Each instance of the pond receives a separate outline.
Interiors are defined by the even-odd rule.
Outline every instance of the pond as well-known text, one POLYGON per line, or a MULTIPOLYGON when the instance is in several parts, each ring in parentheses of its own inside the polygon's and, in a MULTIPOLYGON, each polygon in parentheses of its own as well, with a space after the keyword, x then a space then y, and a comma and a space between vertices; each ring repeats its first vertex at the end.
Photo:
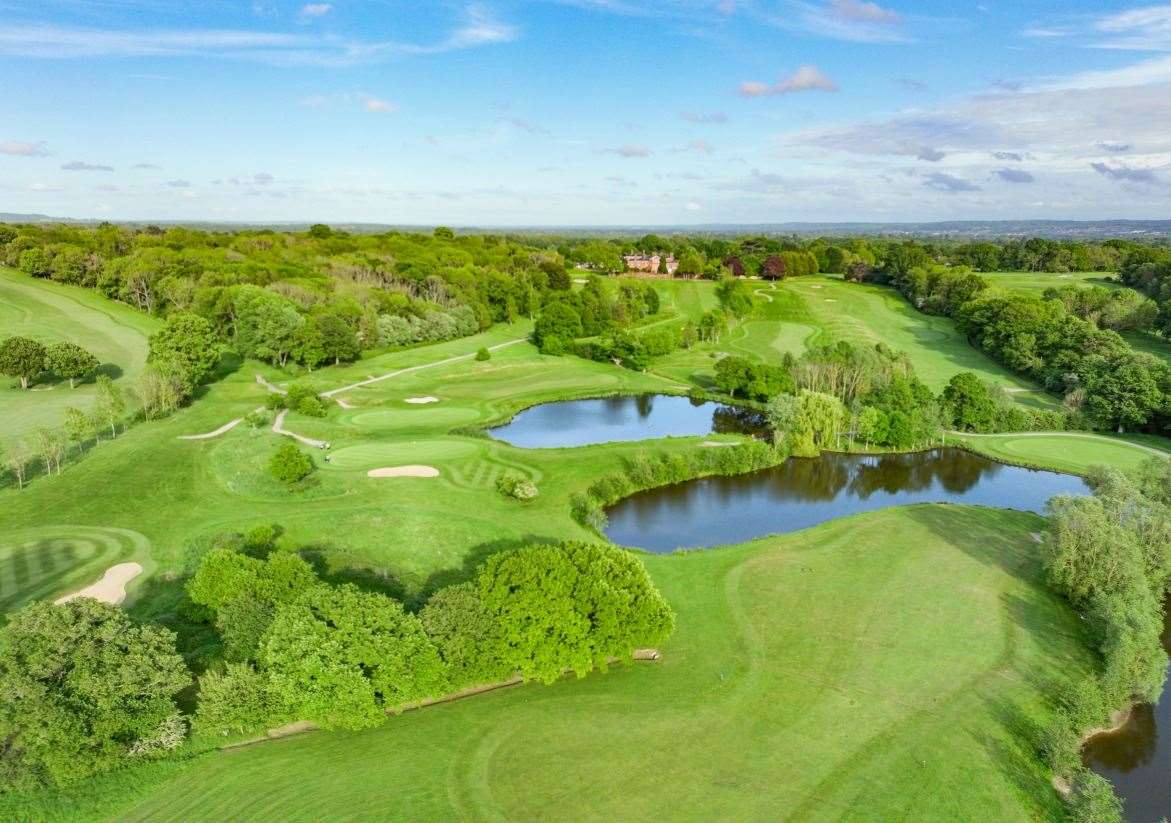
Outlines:
MULTIPOLYGON (((1126 819, 1132 823, 1153 823, 1166 817, 1171 811, 1171 746, 1166 738, 1160 740, 1158 728, 1171 729, 1171 700, 1163 699, 1156 705, 1144 704, 1136 706, 1126 724, 1115 732, 1098 735, 1090 739, 1083 750, 1083 759, 1086 765, 1113 783, 1117 794, 1123 798, 1126 819)), ((1167 615, 1167 608, 1171 608, 1170 598, 1165 607, 1164 646, 1171 653, 1171 615, 1167 615)))
POLYGON ((644 491, 621 500, 607 511, 609 523, 604 532, 613 542, 663 554, 679 548, 707 547, 736 543, 771 534, 798 530, 846 515, 911 503, 959 503, 1042 512, 1048 499, 1057 494, 1089 494, 1088 487, 1080 477, 1005 465, 959 449, 943 448, 916 453, 883 455, 851 455, 826 453, 814 459, 791 458, 779 466, 739 475, 703 478, 644 491))
POLYGON ((525 409, 508 423, 490 430, 491 436, 515 446, 526 448, 554 448, 583 446, 616 441, 636 441, 667 437, 700 436, 716 433, 758 434, 765 430, 764 420, 759 413, 718 403, 679 396, 644 394, 548 403, 525 409))

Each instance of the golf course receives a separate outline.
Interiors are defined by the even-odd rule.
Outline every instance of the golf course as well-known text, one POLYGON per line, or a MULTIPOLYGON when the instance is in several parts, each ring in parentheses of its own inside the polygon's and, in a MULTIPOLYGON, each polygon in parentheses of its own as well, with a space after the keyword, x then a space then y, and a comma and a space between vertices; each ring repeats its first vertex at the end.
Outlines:
MULTIPOLYGON (((476 820, 558 819, 1025 820, 1062 820, 1064 805, 1034 739, 1055 712, 1054 695, 1099 666, 1080 617, 1047 583, 1038 544, 1048 525, 1039 512, 929 503, 882 508, 795 531, 781 521, 748 543, 657 555, 634 551, 674 613, 675 628, 655 657, 547 685, 520 683, 402 713, 367 731, 316 730, 220 748, 206 743, 48 790, 0 795, 0 812, 8 819, 146 820, 313 819, 476 820)), ((179 650, 196 670, 214 665, 215 631, 192 620, 185 592, 203 557, 226 536, 272 527, 276 546, 310 560, 322 580, 386 594, 415 612, 443 587, 469 580, 488 558, 526 545, 605 540, 597 527, 573 515, 581 494, 641 460, 686 461, 752 443, 733 430, 650 440, 624 437, 575 447, 520 448, 491 432, 526 408, 584 398, 677 395, 718 389, 716 364, 728 355, 771 366, 835 341, 897 349, 933 393, 962 372, 1007 389, 1022 409, 1059 407, 1060 400, 1002 366, 961 337, 950 318, 920 314, 892 289, 817 275, 752 285, 752 309, 722 336, 668 353, 640 371, 604 361, 543 353, 532 341, 534 321, 520 317, 464 338, 366 353, 352 362, 308 371, 243 357, 170 415, 130 422, 118 437, 84 445, 58 472, 0 486, 0 606, 6 614, 78 591, 120 564, 138 564, 125 582, 127 615, 176 630, 179 650), (294 439, 313 467, 310 479, 290 486, 265 468, 294 439), (272 399, 309 385, 326 410, 271 409, 272 399), (523 502, 500 492, 503 480, 529 482, 540 494, 523 502)), ((88 344, 128 382, 142 374, 156 320, 90 291, 2 271, 0 293, 5 329, 88 344)), ((989 434, 945 432, 924 446, 961 446, 1004 463, 1081 475, 1102 464, 1130 471, 1164 451, 1162 438, 1051 431, 989 434)), ((4 440, 50 424, 90 388, 57 384, 48 392, 0 388, 4 440)), ((640 333, 692 324, 721 304, 712 281, 655 280, 659 309, 633 326, 640 333)))

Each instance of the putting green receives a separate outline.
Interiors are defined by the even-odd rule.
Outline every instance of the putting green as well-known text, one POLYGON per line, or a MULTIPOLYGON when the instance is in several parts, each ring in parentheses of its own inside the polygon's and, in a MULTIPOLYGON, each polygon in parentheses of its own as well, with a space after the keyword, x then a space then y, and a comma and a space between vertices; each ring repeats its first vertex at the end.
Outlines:
POLYGON ((1171 457, 1167 452, 1133 443, 1117 438, 1078 432, 1038 432, 989 435, 954 434, 956 441, 964 443, 974 450, 996 459, 1081 474, 1098 465, 1107 465, 1123 469, 1132 469, 1154 456, 1162 455, 1171 457))
POLYGON ((478 451, 478 444, 468 441, 453 439, 425 439, 416 441, 386 442, 368 442, 336 449, 329 454, 330 461, 322 464, 323 468, 365 471, 372 469, 409 464, 433 465, 466 459, 475 456, 478 451))
POLYGON ((480 415, 475 409, 461 406, 443 406, 436 404, 432 405, 405 406, 402 408, 353 411, 346 414, 341 420, 363 428, 379 430, 425 427, 453 426, 471 423, 479 419, 480 415))

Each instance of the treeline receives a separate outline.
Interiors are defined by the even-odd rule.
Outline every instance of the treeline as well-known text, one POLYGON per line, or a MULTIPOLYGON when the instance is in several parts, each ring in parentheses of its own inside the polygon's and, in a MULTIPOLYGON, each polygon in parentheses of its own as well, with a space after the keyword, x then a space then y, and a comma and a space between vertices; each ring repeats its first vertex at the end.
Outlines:
POLYGON ((1157 315, 1154 321, 1154 326, 1165 335, 1171 336, 1171 250, 1147 247, 1132 250, 1127 256, 1119 271, 1119 279, 1125 284, 1145 294, 1157 303, 1157 315))
POLYGON ((0 793, 57 786, 97 773, 261 733, 273 726, 300 720, 331 729, 368 729, 413 703, 515 678, 550 684, 570 672, 579 677, 631 659, 635 649, 660 644, 673 630, 674 616, 636 556, 615 547, 574 542, 529 546, 493 555, 464 583, 441 589, 416 614, 383 593, 325 582, 299 554, 273 546, 274 529, 260 529, 208 551, 187 584, 182 613, 211 627, 215 641, 202 651, 192 713, 183 713, 178 695, 191 689, 194 675, 176 649, 176 634, 164 627, 135 622, 121 609, 85 597, 60 605, 37 601, 14 614, 0 632, 0 693, 10 696, 0 703, 0 793))
POLYGON ((571 287, 563 259, 556 251, 490 235, 455 237, 451 229, 436 229, 431 235, 391 232, 375 235, 352 235, 320 225, 296 234, 268 231, 208 232, 179 227, 134 230, 108 224, 93 228, 63 225, 0 225, 0 262, 32 276, 91 288, 154 315, 194 314, 208 320, 220 341, 244 354, 283 365, 291 361, 310 367, 357 358, 362 350, 455 338, 533 313, 547 291, 571 287))
POLYGON ((1163 689, 1168 658, 1161 642, 1164 603, 1171 571, 1171 462, 1153 457, 1131 476, 1114 469, 1100 469, 1089 478, 1094 490, 1093 496, 1055 498, 1049 502, 1049 527, 1044 540, 1044 560, 1049 582, 1081 615, 1091 642, 1100 654, 1100 666, 1091 674, 1073 683, 1059 697, 1059 711, 1041 736, 1040 746, 1054 772, 1070 786, 1069 800, 1076 820, 1121 821, 1121 805, 1108 782, 1086 769, 1081 760, 1082 737, 1088 730, 1111 726, 1113 712, 1139 702, 1157 702, 1163 689))
POLYGON ((638 238, 596 239, 541 237, 534 241, 553 246, 568 263, 603 272, 623 271, 622 255, 632 253, 672 255, 678 260, 677 276, 718 278, 722 276, 757 276, 774 279, 818 272, 851 275, 857 280, 875 271, 895 275, 930 266, 964 266, 980 272, 1009 271, 1039 272, 1118 271, 1131 254, 1145 254, 1157 249, 1147 244, 1117 238, 1100 242, 1038 238, 979 241, 898 239, 877 237, 823 238, 778 237, 757 235, 738 238, 648 234, 638 238))
POLYGON ((891 283, 921 310, 953 317, 960 331, 997 361, 1062 397, 1068 409, 1083 414, 1090 427, 1100 430, 1164 430, 1171 421, 1171 367, 1154 356, 1134 350, 1116 331, 1098 326, 1093 319, 1085 319, 1070 312, 1062 299, 1048 299, 1036 295, 989 293, 986 279, 965 270, 915 269, 892 278, 891 283))

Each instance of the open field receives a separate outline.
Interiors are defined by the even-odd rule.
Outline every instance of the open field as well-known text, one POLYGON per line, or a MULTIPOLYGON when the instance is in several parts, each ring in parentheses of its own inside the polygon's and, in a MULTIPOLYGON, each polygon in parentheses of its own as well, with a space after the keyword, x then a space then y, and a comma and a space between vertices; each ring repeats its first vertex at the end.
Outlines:
MULTIPOLYGON (((0 336, 24 335, 45 343, 64 341, 74 342, 92 351, 102 363, 116 368, 109 371, 123 387, 132 387, 145 366, 147 353, 147 337, 160 325, 158 321, 127 306, 105 299, 90 290, 46 281, 37 281, 12 270, 0 268, 0 336)), ((71 390, 67 381, 39 384, 25 392, 14 378, 0 376, 0 408, 3 424, 0 428, 0 447, 25 435, 37 426, 58 426, 67 407, 73 405, 88 411, 94 395, 93 382, 83 383, 71 390)))
POLYGON ((1038 272, 981 272, 980 276, 986 279, 995 287, 1011 291, 1040 294, 1048 288, 1062 288, 1067 286, 1121 288, 1113 272, 1076 272, 1060 273, 1038 272))
POLYGON ((316 733, 205 756, 155 773, 156 784, 127 782, 107 806, 71 806, 74 816, 126 820, 212 820, 243 816, 293 820, 336 818, 340 810, 386 820, 790 819, 1036 820, 1057 818, 1060 802, 1034 758, 1025 730, 1044 721, 1048 711, 1037 690, 1074 676, 1087 666, 1077 618, 1040 584, 1032 532, 1042 525, 1033 515, 959 507, 908 507, 837 521, 808 531, 725 549, 645 559, 654 578, 678 612, 678 627, 658 664, 639 664, 550 687, 522 686, 403 715, 378 730, 358 734, 316 733))

